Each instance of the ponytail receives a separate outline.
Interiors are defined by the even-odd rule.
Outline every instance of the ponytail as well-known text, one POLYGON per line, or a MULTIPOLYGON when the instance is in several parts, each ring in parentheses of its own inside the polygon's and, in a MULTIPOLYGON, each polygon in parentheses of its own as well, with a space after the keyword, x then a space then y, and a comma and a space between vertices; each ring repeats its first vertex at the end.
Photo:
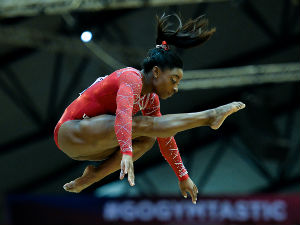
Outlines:
POLYGON ((191 19, 183 25, 180 17, 176 14, 167 15, 163 14, 160 18, 157 16, 157 30, 156 47, 150 50, 145 58, 142 63, 142 69, 147 73, 152 70, 153 66, 158 66, 161 70, 167 69, 179 68, 183 69, 183 63, 181 59, 174 50, 170 49, 168 45, 173 45, 180 48, 189 48, 197 46, 202 44, 208 40, 213 34, 216 30, 215 28, 211 29, 208 29, 208 20, 201 16, 195 19, 191 19), (169 29, 172 24, 169 20, 173 15, 179 22, 178 26, 175 30, 169 29))
POLYGON ((210 38, 216 30, 215 28, 209 29, 208 26, 208 20, 204 16, 200 16, 195 19, 190 19, 183 25, 181 18, 176 14, 167 15, 163 14, 160 18, 157 16, 157 35, 156 44, 160 44, 164 41, 171 45, 181 48, 189 48, 197 46, 202 44, 210 39, 210 38), (177 28, 173 30, 169 28, 172 24, 169 21, 171 17, 175 17, 178 21, 178 24, 177 28))

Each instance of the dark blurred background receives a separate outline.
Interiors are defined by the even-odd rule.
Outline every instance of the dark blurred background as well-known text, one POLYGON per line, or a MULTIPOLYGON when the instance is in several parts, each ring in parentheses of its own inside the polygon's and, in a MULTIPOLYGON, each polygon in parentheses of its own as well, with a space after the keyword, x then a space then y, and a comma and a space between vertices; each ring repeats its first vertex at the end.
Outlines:
POLYGON ((228 118, 218 131, 205 127, 197 128, 177 134, 176 140, 185 164, 191 177, 198 187, 200 196, 245 196, 261 194, 292 194, 299 197, 300 187, 300 147, 299 86, 300 77, 299 56, 299 0, 203 0, 199 1, 157 0, 97 0, 86 1, 62 0, 0 0, 0 147, 0 223, 16 224, 17 212, 25 210, 28 199, 40 197, 40 207, 46 206, 42 199, 48 196, 55 196, 56 203, 64 202, 67 208, 68 199, 78 198, 85 196, 92 199, 130 197, 142 199, 155 197, 162 198, 166 196, 181 199, 176 177, 161 155, 157 145, 135 163, 136 187, 129 187, 127 181, 118 181, 118 173, 111 175, 77 195, 65 192, 62 186, 80 175, 91 162, 73 161, 56 147, 53 138, 53 130, 65 108, 98 77, 108 74, 119 68, 130 66, 140 69, 140 64, 149 49, 155 47, 156 29, 155 16, 179 11, 184 19, 205 14, 212 26, 218 30, 209 41, 202 46, 186 50, 177 49, 184 62, 184 78, 176 95, 170 99, 161 102, 161 114, 192 112, 204 110, 234 101, 243 101, 247 108, 228 118), (91 41, 85 43, 80 39, 83 31, 90 31, 93 36, 91 41))

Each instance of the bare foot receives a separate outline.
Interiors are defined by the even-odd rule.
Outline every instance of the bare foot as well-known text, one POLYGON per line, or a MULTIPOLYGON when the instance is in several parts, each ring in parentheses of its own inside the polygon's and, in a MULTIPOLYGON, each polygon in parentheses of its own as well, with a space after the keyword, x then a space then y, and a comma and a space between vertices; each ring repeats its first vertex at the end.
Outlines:
POLYGON ((63 187, 66 191, 77 193, 81 192, 81 191, 94 183, 99 180, 95 180, 95 167, 92 165, 90 165, 86 167, 82 176, 70 182, 65 184, 63 187))
POLYGON ((245 108, 245 104, 241 102, 233 102, 213 109, 215 114, 214 118, 210 126, 211 128, 216 130, 217 129, 219 128, 227 117, 233 113, 234 113, 244 108, 245 108))

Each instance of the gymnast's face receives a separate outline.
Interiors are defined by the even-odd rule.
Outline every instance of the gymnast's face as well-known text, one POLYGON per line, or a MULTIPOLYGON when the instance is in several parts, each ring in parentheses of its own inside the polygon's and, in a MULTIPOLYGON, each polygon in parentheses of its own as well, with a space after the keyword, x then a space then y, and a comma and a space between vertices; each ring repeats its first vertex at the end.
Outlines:
POLYGON ((161 70, 159 67, 155 66, 152 70, 153 74, 153 85, 154 91, 160 98, 165 99, 169 98, 170 97, 174 94, 178 92, 178 85, 183 76, 183 71, 181 68, 177 68, 161 70))

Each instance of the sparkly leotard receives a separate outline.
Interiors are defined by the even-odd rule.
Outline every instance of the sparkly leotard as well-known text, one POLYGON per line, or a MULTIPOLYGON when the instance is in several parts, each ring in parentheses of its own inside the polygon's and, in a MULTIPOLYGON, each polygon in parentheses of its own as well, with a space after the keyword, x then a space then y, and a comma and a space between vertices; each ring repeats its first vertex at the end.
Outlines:
MULTIPOLYGON (((127 67, 116 71, 109 75, 103 78, 99 78, 76 99, 67 107, 55 128, 54 133, 54 138, 57 146, 60 148, 58 144, 58 133, 59 129, 64 122, 77 119, 83 119, 86 117, 92 117, 104 114, 116 114, 115 125, 115 131, 116 137, 119 143, 121 152, 124 154, 133 155, 132 144, 132 116, 141 110, 143 115, 148 116, 161 116, 159 98, 154 92, 141 97, 142 83, 142 75, 140 71, 130 67, 127 67)), ((169 137, 167 138, 157 138, 161 153, 173 169, 179 180, 184 180, 189 177, 187 171, 184 166, 177 147, 174 137, 169 137)))

